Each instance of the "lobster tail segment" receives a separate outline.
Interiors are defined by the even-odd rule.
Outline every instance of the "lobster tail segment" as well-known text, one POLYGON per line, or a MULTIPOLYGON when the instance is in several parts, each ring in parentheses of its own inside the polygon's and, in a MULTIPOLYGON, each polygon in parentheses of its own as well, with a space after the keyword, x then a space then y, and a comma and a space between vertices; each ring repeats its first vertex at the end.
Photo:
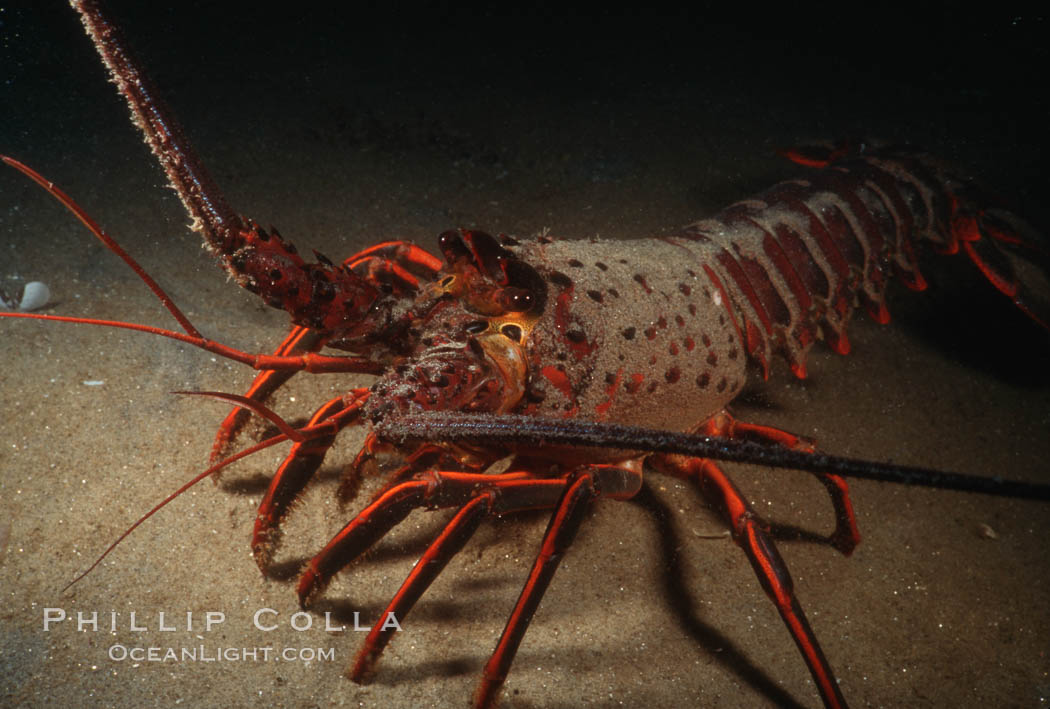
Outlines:
MULTIPOLYGON (((1041 239, 1030 226, 1010 212, 988 206, 993 203, 967 179, 958 176, 940 161, 906 146, 874 147, 862 141, 844 141, 836 144, 781 150, 781 154, 796 163, 807 167, 846 170, 855 169, 859 163, 866 163, 894 177, 902 191, 912 193, 909 201, 921 227, 915 231, 915 238, 931 242, 940 254, 956 254, 961 250, 996 289, 1011 299, 1018 308, 1045 329, 1050 329, 1050 252, 1038 245, 1041 239)), ((913 287, 917 286, 905 277, 905 283, 913 287)))
POLYGON ((890 322, 884 292, 893 276, 915 291, 928 287, 918 268, 917 250, 925 242, 941 253, 965 252, 988 280, 1044 328, 1050 320, 1050 279, 1038 264, 1046 257, 1022 240, 1023 225, 1009 214, 975 206, 983 204, 968 181, 960 179, 938 161, 911 148, 899 146, 874 148, 860 142, 782 152, 791 160, 817 170, 806 179, 783 182, 749 200, 732 205, 711 218, 688 226, 679 235, 710 266, 708 275, 733 306, 736 324, 751 357, 766 371, 771 353, 783 354, 798 377, 805 377, 808 348, 819 338, 843 355, 850 350, 845 328, 853 309, 862 306, 877 323, 890 322))
POLYGON ((1044 329, 1050 330, 1050 254, 1037 245, 1036 236, 1021 236, 1032 229, 1013 214, 997 210, 986 210, 971 218, 960 219, 958 225, 962 250, 994 287, 1012 300, 1016 306, 1044 329))

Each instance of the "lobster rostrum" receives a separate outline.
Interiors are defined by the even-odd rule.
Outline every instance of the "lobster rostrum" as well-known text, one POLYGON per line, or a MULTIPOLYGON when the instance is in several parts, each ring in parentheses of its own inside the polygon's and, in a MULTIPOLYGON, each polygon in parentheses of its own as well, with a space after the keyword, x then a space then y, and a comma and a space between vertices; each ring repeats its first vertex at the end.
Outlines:
MULTIPOLYGON (((262 571, 270 570, 284 520, 343 428, 368 422, 374 427, 340 483, 341 500, 351 501, 381 454, 397 452, 401 462, 375 497, 305 566, 296 589, 303 606, 317 599, 336 573, 356 560, 416 508, 454 508, 455 512, 385 610, 401 619, 486 517, 533 509, 553 510, 543 544, 474 697, 477 707, 494 704, 534 612, 593 499, 630 499, 641 489, 643 465, 694 484, 725 519, 799 648, 826 706, 846 706, 832 671, 794 595, 790 576, 768 526, 712 458, 736 456, 739 442, 767 444, 751 461, 784 452, 780 463, 812 471, 827 488, 836 512, 836 527, 825 541, 848 555, 860 540, 844 476, 858 473, 848 462, 813 455, 811 443, 786 432, 733 419, 725 408, 742 391, 751 361, 767 376, 774 354, 783 355, 797 377, 805 377, 807 352, 820 339, 843 355, 850 350, 845 328, 854 308, 861 305, 877 322, 888 322, 884 291, 893 276, 917 291, 925 287, 915 252, 926 244, 948 255, 963 251, 993 285, 1045 328, 1050 319, 1045 276, 1031 265, 1042 257, 1018 236, 1025 227, 1009 213, 988 209, 972 185, 929 156, 907 147, 854 144, 789 152, 787 157, 815 169, 806 178, 783 183, 669 236, 624 242, 559 240, 546 235, 524 239, 467 230, 445 232, 438 240, 441 259, 406 241, 385 242, 337 263, 319 254, 310 264, 279 234, 239 216, 227 205, 114 26, 93 1, 72 1, 148 142, 210 249, 237 283, 289 315, 294 329, 272 356, 243 353, 203 337, 149 277, 72 200, 28 167, 3 158, 49 189, 152 287, 182 326, 184 334, 122 323, 102 323, 170 336, 263 370, 245 396, 216 395, 239 405, 219 427, 207 476, 248 453, 290 438, 294 445, 271 482, 257 514, 251 549, 262 571), (275 419, 264 403, 295 371, 379 374, 371 387, 350 390, 320 406, 305 427, 293 429, 277 419, 283 434, 234 455, 234 446, 253 412, 275 419), (675 441, 663 447, 632 427, 727 438, 707 454, 675 441), (577 429, 591 437, 585 441, 559 437, 577 429), (487 470, 510 455, 505 472, 487 470), (536 434, 537 422, 553 426, 536 434), (323 347, 348 354, 321 354, 323 347)), ((369 676, 395 629, 377 625, 366 638, 349 675, 360 682, 369 676)), ((1046 488, 1024 485, 991 492, 1047 497, 1046 488)), ((4 316, 100 323, 82 318, 2 313, 4 316)))

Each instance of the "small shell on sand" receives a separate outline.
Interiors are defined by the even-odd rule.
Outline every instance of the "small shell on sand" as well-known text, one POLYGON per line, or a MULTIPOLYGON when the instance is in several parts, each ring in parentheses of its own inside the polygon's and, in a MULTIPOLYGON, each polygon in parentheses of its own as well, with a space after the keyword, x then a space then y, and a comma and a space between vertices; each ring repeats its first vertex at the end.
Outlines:
POLYGON ((25 285, 22 297, 18 309, 25 312, 35 310, 40 308, 47 304, 50 298, 50 293, 49 289, 44 283, 37 281, 31 281, 25 285))
POLYGON ((0 290, 0 309, 16 309, 23 312, 26 312, 38 309, 47 304, 50 298, 50 292, 48 287, 43 282, 33 281, 28 283, 24 286, 22 297, 16 308, 13 300, 8 301, 0 290))

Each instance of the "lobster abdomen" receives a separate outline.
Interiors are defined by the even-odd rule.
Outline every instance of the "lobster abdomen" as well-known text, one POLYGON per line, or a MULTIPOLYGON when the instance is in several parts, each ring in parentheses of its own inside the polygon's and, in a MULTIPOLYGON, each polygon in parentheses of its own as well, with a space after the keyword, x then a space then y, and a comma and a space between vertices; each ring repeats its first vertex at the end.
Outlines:
POLYGON ((991 282, 1041 323, 1041 317, 1017 297, 1017 280, 996 244, 1014 240, 969 198, 974 189, 931 158, 906 149, 890 148, 828 162, 809 179, 783 182, 753 198, 732 205, 711 218, 686 226, 677 236, 624 242, 535 240, 517 247, 517 255, 537 268, 551 286, 546 314, 532 333, 534 397, 522 410, 552 416, 578 416, 684 430, 720 411, 741 389, 745 380, 744 355, 750 355, 767 371, 772 353, 783 353, 797 377, 805 377, 807 351, 820 338, 841 354, 850 350, 845 328, 854 308, 861 304, 878 323, 889 322, 884 300, 886 286, 894 275, 916 291, 927 287, 916 262, 917 245, 924 240, 946 254, 963 249, 991 282))

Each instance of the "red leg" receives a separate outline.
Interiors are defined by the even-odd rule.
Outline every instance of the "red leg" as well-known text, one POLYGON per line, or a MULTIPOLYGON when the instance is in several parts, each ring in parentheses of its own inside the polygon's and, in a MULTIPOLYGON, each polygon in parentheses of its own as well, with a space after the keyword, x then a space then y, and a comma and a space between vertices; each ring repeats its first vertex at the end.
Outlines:
POLYGON ((774 603, 808 666, 825 706, 831 709, 846 708, 846 702, 839 689, 833 673, 793 591, 793 582, 787 567, 766 530, 764 522, 751 508, 737 488, 714 463, 708 460, 675 456, 654 456, 651 462, 665 472, 693 480, 699 487, 705 498, 718 508, 729 524, 735 541, 745 552, 763 589, 774 603))
MULTIPOLYGON (((455 448, 450 449, 446 446, 423 444, 412 452, 404 456, 402 464, 388 476, 385 482, 373 500, 394 485, 409 479, 414 475, 429 470, 449 470, 456 469, 460 472, 479 472, 493 462, 475 457, 471 460, 467 455, 457 457, 453 452, 455 448)), ((377 452, 386 452, 394 448, 388 444, 380 441, 374 432, 369 432, 356 457, 343 471, 337 495, 340 504, 345 505, 355 498, 363 479, 376 471, 375 459, 377 452)))
POLYGON ((575 537, 591 500, 599 496, 628 499, 637 493, 641 485, 641 474, 633 470, 611 466, 593 466, 576 473, 566 481, 568 484, 547 527, 541 548, 520 595, 495 649, 484 669, 482 681, 474 695, 474 705, 479 709, 494 706, 525 632, 562 558, 575 537))
MULTIPOLYGON (((390 488, 346 526, 312 561, 304 572, 297 589, 304 607, 321 592, 336 572, 356 559, 417 507, 435 508, 463 505, 422 556, 383 613, 403 619, 449 561, 464 546, 484 517, 532 509, 558 508, 549 524, 539 556, 487 668, 477 698, 478 706, 489 706, 497 695, 532 616, 562 557, 575 535, 590 500, 599 495, 625 500, 637 493, 642 480, 638 470, 611 466, 593 466, 571 476, 548 478, 524 470, 496 475, 448 472, 430 472, 419 475, 415 479, 390 488)), ((376 626, 370 631, 349 674, 358 682, 368 676, 395 630, 376 626)))
MULTIPOLYGON (((431 544, 416 564, 381 616, 388 619, 392 613, 401 623, 417 601, 445 567, 450 559, 460 551, 476 530, 484 518, 490 514, 495 496, 493 492, 486 491, 473 499, 460 509, 431 544)), ((376 623, 371 629, 356 657, 355 662, 347 675, 355 682, 363 682, 372 674, 382 652, 393 636, 397 629, 376 623)))
POLYGON ((489 490, 498 490, 499 507, 492 514, 528 509, 543 509, 553 507, 565 486, 564 478, 536 478, 532 473, 519 471, 494 475, 456 472, 432 471, 418 475, 415 479, 389 488, 345 526, 308 564, 301 576, 297 588, 301 604, 306 607, 321 593, 335 574, 358 558, 417 507, 432 509, 462 506, 489 490))
MULTIPOLYGON (((213 446, 210 459, 213 464, 227 457, 237 437, 251 418, 251 411, 242 407, 236 407, 220 425, 213 446)), ((295 326, 273 354, 277 356, 287 356, 319 351, 323 345, 323 339, 319 334, 304 327, 295 326)), ((259 403, 265 403, 269 397, 295 374, 296 370, 268 370, 257 375, 245 396, 259 403)))
MULTIPOLYGON (((724 411, 710 419, 702 425, 699 432, 711 435, 779 444, 787 448, 811 451, 815 448, 811 441, 785 431, 771 427, 739 421, 724 411)), ((860 536, 846 481, 841 476, 825 473, 812 473, 827 489, 836 513, 836 529, 825 539, 829 544, 846 556, 850 555, 860 542, 860 536)))
POLYGON ((368 389, 357 389, 350 392, 350 397, 337 397, 324 404, 313 416, 308 425, 313 426, 339 417, 331 433, 305 440, 294 445, 274 476, 259 507, 254 527, 252 546, 253 555, 261 570, 266 573, 280 539, 280 524, 299 495, 320 466, 339 431, 346 426, 359 420, 357 413, 361 406, 367 399, 368 389))
POLYGON ((413 274, 429 278, 435 275, 440 271, 442 264, 441 260, 435 257, 425 250, 410 242, 404 241, 387 241, 367 248, 344 260, 344 266, 353 270, 369 270, 368 263, 377 260, 392 262, 413 274), (361 269, 364 264, 365 268, 361 269))

